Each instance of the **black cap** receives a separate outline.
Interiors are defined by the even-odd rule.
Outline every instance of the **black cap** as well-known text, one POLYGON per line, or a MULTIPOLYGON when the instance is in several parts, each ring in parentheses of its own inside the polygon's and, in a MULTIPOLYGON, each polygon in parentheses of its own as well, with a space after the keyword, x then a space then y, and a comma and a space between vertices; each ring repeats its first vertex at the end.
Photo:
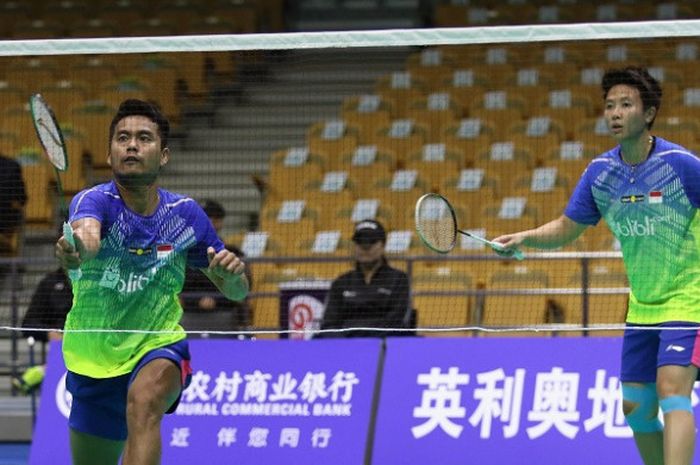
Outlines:
POLYGON ((364 220, 356 224, 354 232, 351 240, 356 243, 366 243, 364 244, 379 242, 386 242, 386 233, 381 223, 374 220, 368 219, 369 220, 364 220))

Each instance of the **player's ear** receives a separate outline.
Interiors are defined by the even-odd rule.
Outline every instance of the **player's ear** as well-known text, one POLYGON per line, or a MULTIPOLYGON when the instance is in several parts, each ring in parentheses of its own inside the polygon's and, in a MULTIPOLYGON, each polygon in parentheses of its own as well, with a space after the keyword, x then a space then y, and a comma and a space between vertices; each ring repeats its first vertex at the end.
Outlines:
POLYGON ((161 167, 165 166, 168 162, 169 160, 169 148, 165 147, 167 148, 162 149, 161 153, 160 164, 161 167))
POLYGON ((654 105, 645 110, 644 114, 645 120, 647 124, 651 123, 655 118, 657 113, 657 109, 654 105))
POLYGON ((108 150, 107 156, 106 159, 107 157, 107 162, 108 166, 111 166, 112 162, 111 164, 111 154, 108 150))

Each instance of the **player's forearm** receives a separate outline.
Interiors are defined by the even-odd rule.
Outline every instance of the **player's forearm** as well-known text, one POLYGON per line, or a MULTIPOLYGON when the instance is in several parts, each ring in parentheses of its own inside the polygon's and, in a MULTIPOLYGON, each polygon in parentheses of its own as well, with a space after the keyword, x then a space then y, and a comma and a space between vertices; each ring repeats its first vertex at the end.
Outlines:
POLYGON ((73 225, 77 249, 80 255, 81 261, 89 260, 95 258, 99 252, 101 243, 100 223, 89 218, 84 220, 80 220, 73 225))
POLYGON ((523 232, 524 238, 522 244, 529 247, 544 249, 553 249, 561 247, 575 240, 582 232, 586 226, 576 223, 563 215, 558 218, 537 228, 523 232))

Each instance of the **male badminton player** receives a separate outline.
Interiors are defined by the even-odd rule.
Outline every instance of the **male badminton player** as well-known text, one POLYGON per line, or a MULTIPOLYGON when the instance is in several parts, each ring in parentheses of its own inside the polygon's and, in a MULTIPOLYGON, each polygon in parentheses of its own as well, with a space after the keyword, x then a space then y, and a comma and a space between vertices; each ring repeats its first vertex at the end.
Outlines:
POLYGON ((583 174, 562 216, 535 229, 502 236, 493 239, 508 249, 521 245, 539 248, 554 248, 574 240, 586 227, 604 219, 620 242, 631 289, 621 360, 623 408, 645 465, 690 465, 693 459, 695 436, 695 422, 690 398, 700 363, 700 223, 698 215, 700 204, 700 160, 686 149, 649 133, 660 108, 662 91, 658 82, 643 68, 629 67, 607 71, 603 78, 604 117, 617 146, 594 159, 583 174), (657 419, 659 407, 663 413, 665 427, 657 419))
POLYGON ((110 126, 108 161, 113 173, 113 181, 77 193, 70 205, 70 222, 74 230, 75 249, 62 236, 56 244, 56 256, 67 269, 81 268, 82 277, 73 283, 74 301, 67 318, 63 349, 68 374, 66 382, 73 399, 69 422, 73 465, 116 464, 123 453, 123 465, 160 464, 161 447, 160 424, 164 414, 174 411, 190 374, 188 345, 179 322, 182 312, 178 297, 183 284, 186 266, 200 268, 226 297, 232 300, 242 300, 249 290, 242 261, 225 248, 201 207, 192 199, 157 188, 159 171, 169 160, 168 138, 169 123, 154 104, 138 100, 127 100, 121 104, 110 126))

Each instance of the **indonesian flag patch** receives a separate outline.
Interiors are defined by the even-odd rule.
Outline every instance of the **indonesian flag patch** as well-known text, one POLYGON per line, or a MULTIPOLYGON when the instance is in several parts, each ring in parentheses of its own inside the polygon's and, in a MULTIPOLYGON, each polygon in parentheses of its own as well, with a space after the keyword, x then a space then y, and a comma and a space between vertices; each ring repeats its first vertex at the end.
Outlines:
POLYGON ((650 191, 648 197, 648 203, 651 204, 659 204, 663 203, 663 196, 662 191, 650 191))
POLYGON ((172 244, 160 244, 156 246, 157 258, 158 259, 164 259, 166 258, 173 252, 174 248, 172 244))

